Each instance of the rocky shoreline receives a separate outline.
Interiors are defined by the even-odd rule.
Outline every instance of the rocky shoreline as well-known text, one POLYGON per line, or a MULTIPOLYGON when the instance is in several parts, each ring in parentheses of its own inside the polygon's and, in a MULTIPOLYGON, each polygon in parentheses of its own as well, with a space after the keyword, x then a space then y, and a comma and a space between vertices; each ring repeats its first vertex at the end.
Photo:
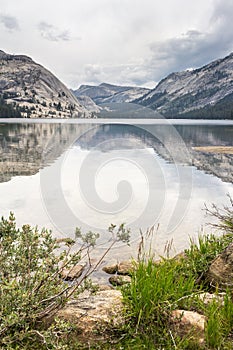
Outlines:
MULTIPOLYGON (((125 307, 119 286, 130 283, 132 274, 137 267, 137 261, 129 260, 109 265, 105 265, 102 269, 111 277, 108 278, 110 285, 102 285, 98 286, 98 291, 94 294, 84 291, 79 297, 68 302, 66 306, 58 312, 58 317, 75 324, 80 332, 80 338, 84 343, 88 341, 89 344, 98 341, 106 341, 112 333, 113 329, 121 328, 125 323, 124 312, 125 307)), ((220 304, 224 303, 225 290, 233 285, 233 242, 220 254, 213 260, 207 272, 205 277, 212 286, 218 286, 218 292, 211 293, 207 292, 197 294, 197 300, 201 301, 206 305, 210 304, 214 300, 220 304)), ((195 311, 182 309, 176 309, 171 312, 170 320, 171 328, 182 338, 186 338, 192 331, 192 335, 199 346, 205 345, 205 326, 207 321, 207 317, 200 313, 195 311)), ((80 265, 76 267, 77 274, 76 277, 72 270, 69 279, 78 278, 81 272, 80 265)), ((185 254, 180 254, 172 259, 176 259, 185 258, 185 254)), ((154 262, 159 265, 159 260, 154 262)))

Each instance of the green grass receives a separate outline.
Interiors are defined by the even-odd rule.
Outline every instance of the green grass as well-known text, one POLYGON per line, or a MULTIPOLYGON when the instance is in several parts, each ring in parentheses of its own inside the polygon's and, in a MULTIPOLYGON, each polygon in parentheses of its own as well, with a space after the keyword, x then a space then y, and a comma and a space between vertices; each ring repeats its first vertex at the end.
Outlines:
POLYGON ((163 259, 160 264, 154 263, 153 258, 145 259, 141 259, 132 277, 132 284, 122 289, 128 320, 125 339, 122 349, 181 349, 199 349, 192 334, 188 335, 185 339, 180 339, 176 334, 169 321, 170 317, 171 311, 177 309, 183 309, 197 311, 208 317, 205 329, 205 341, 206 345, 205 349, 233 349, 233 344, 230 335, 233 328, 233 305, 231 291, 227 291, 223 305, 215 300, 207 306, 198 298, 198 294, 211 290, 205 279, 207 271, 211 262, 233 239, 233 234, 232 233, 217 237, 212 235, 200 237, 197 244, 192 241, 189 249, 185 250, 185 256, 178 259, 163 259))
POLYGON ((226 233, 219 237, 212 234, 208 235, 200 236, 198 237, 198 241, 196 244, 192 239, 190 243, 190 248, 185 250, 185 253, 188 259, 184 263, 187 268, 191 271, 192 275, 196 276, 196 280, 204 280, 207 271, 211 263, 215 257, 219 254, 232 242, 233 238, 233 233, 226 233))

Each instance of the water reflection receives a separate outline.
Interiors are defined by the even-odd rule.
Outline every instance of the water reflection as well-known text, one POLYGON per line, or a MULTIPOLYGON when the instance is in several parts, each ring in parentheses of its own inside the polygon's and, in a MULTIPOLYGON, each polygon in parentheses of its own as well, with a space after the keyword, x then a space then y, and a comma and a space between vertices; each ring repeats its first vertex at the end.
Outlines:
POLYGON ((60 156, 66 149, 70 147, 79 135, 84 133, 90 127, 83 125, 76 127, 72 125, 68 124, 63 125, 59 124, 52 124, 48 123, 44 124, 0 124, 0 154, 1 158, 0 165, 0 182, 8 181, 15 176, 36 174, 41 168, 50 164, 60 156), (55 143, 56 147, 51 147, 51 143, 55 143))
MULTIPOLYGON (((208 219, 204 218, 203 211, 204 203, 226 204, 226 193, 233 194, 233 156, 226 154, 211 154, 193 151, 192 146, 232 146, 233 126, 225 125, 177 125, 173 126, 162 124, 123 125, 119 124, 64 124, 42 123, 0 124, 0 214, 6 216, 10 210, 14 211, 19 225, 26 223, 51 228, 57 237, 67 235, 73 238, 74 228, 80 224, 84 230, 97 230, 102 232, 112 223, 126 222, 132 229, 132 241, 135 242, 134 249, 139 236, 139 228, 160 224, 159 230, 153 243, 155 249, 160 255, 166 242, 173 238, 178 251, 188 245, 190 235, 193 236, 208 219), (80 191, 79 181, 85 184, 84 191, 80 191), (98 168, 98 163, 105 166, 98 168)), ((120 247, 117 252, 121 257, 126 250, 120 247)), ((101 238, 101 244, 105 247, 106 236, 101 238)))
MULTIPOLYGON (((110 149, 116 147, 115 139, 124 139, 131 140, 129 147, 132 148, 135 142, 135 148, 152 147, 161 157, 170 162, 174 162, 189 165, 193 165, 199 169, 218 177, 227 182, 233 182, 233 156, 229 154, 216 154, 193 151, 192 146, 214 146, 219 145, 232 146, 233 134, 233 126, 223 125, 177 125, 172 128, 168 125, 143 125, 139 126, 127 125, 114 125, 108 124, 104 125, 86 124, 79 125, 71 124, 54 124, 50 123, 42 124, 24 124, 0 124, 0 182, 4 182, 8 181, 15 176, 36 174, 42 168, 52 163, 70 147, 74 145, 79 146, 83 149, 88 150, 94 148, 98 145, 102 144, 101 151, 106 153, 110 149), (180 135, 188 150, 188 154, 182 149, 183 145, 177 136, 176 131, 180 135)), ((118 143, 117 148, 127 149, 127 145, 118 143)))

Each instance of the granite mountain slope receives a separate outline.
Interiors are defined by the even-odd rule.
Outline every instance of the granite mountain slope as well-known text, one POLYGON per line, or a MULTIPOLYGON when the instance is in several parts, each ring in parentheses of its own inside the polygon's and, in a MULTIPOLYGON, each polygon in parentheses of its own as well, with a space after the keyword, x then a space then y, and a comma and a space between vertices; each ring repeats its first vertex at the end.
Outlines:
POLYGON ((134 100, 139 98, 145 94, 149 91, 149 89, 138 87, 124 86, 120 86, 104 83, 97 86, 85 85, 81 85, 78 89, 73 91, 74 95, 78 97, 83 96, 87 96, 91 98, 97 105, 108 103, 116 103, 131 102, 134 100))
POLYGON ((179 72, 171 74, 159 82, 157 86, 142 97, 134 101, 134 102, 153 109, 160 113, 167 118, 180 118, 184 117, 189 118, 195 117, 196 118, 233 118, 233 52, 231 54, 222 59, 214 61, 198 69, 179 72))
MULTIPOLYGON (((110 105, 111 109, 114 104, 122 104, 135 103, 160 113, 167 118, 188 118, 233 119, 233 53, 223 58, 212 62, 198 69, 172 73, 165 78, 152 90, 144 88, 127 86, 120 86, 104 83, 97 86, 81 85, 79 89, 71 91, 50 72, 42 66, 36 63, 29 57, 22 55, 10 55, 0 50, 0 95, 4 103, 11 104, 20 111, 21 116, 35 118, 42 117, 59 118, 82 117, 93 117, 95 113, 101 116, 104 110, 110 110, 106 106, 110 105)), ((154 117, 158 118, 158 114, 154 117)))
POLYGON ((14 105, 15 107, 20 108, 21 116, 35 118, 41 117, 58 118, 83 117, 90 117, 93 115, 83 107, 67 87, 49 71, 41 65, 36 63, 29 57, 22 55, 12 55, 8 54, 3 51, 0 51, 0 96, 2 96, 5 103, 14 105))

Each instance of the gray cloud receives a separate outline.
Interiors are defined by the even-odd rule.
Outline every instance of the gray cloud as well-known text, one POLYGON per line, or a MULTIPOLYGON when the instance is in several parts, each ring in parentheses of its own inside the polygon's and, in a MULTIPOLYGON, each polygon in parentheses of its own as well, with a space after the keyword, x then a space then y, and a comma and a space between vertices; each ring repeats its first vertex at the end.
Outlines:
POLYGON ((101 77, 103 74, 103 72, 102 67, 96 64, 87 64, 86 66, 85 64, 84 71, 85 75, 88 80, 91 79, 97 81, 98 81, 99 78, 97 77, 101 77))
POLYGON ((0 15, 0 23, 2 23, 7 30, 11 32, 16 31, 20 29, 17 19, 15 17, 6 15, 0 15))
POLYGON ((168 74, 172 72, 190 68, 195 68, 203 65, 213 60, 226 55, 233 50, 233 38, 232 34, 233 28, 233 24, 232 20, 233 14, 233 5, 232 1, 226 0, 227 1, 222 0, 217 3, 209 24, 209 32, 202 32, 195 30, 190 30, 181 36, 172 38, 161 42, 156 42, 151 45, 152 56, 146 63, 148 70, 156 82, 168 74))
POLYGON ((56 27, 46 22, 43 21, 38 24, 38 29, 42 37, 47 40, 56 42, 61 41, 70 41, 71 39, 69 31, 66 30, 62 31, 56 27))
POLYGON ((151 87, 157 82, 172 72, 180 71, 190 68, 195 68, 203 66, 211 61, 229 54, 233 49, 233 38, 232 34, 233 30, 233 4, 232 0, 216 0, 214 9, 209 21, 207 24, 208 30, 204 31, 195 29, 190 29, 185 33, 166 40, 153 42, 150 46, 151 55, 148 56, 140 61, 130 62, 126 62, 120 65, 112 65, 101 63, 98 65, 90 65, 84 69, 82 76, 82 81, 89 81, 94 83, 98 83, 106 80, 110 82, 138 85, 143 85, 148 82, 151 87))
MULTIPOLYGON (((125 85, 135 85, 139 86, 144 84, 146 80, 146 82, 150 82, 151 79, 150 74, 148 71, 148 67, 135 63, 114 65, 109 63, 107 64, 86 64, 83 70, 79 70, 71 72, 71 77, 78 77, 78 79, 72 79, 72 85, 76 87, 80 84, 80 81, 89 84, 93 84, 97 85, 103 82, 107 82, 122 85, 122 83, 125 85)), ((153 88, 154 83, 149 85, 153 88)))

